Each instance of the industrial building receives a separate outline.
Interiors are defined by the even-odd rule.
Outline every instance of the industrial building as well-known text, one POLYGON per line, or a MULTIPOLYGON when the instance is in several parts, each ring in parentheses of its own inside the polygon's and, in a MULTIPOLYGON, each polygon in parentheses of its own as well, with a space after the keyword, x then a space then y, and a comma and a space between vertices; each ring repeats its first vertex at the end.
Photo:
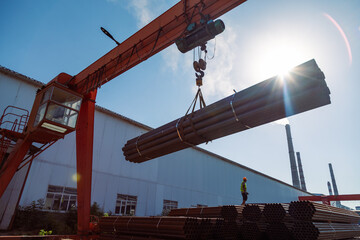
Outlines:
MULTIPOLYGON (((235 204, 241 204, 240 184, 244 176, 248 177, 249 203, 255 203, 288 202, 297 200, 299 196, 309 196, 309 193, 293 186, 237 163, 231 160, 197 147, 190 148, 139 164, 126 161, 123 155, 122 148, 126 141, 152 129, 151 128, 133 120, 97 105, 95 116, 92 187, 91 188, 91 202, 97 202, 104 211, 119 215, 128 215, 132 213, 138 216, 161 215, 164 209, 204 206, 213 206, 235 204)), ((75 131, 57 142, 34 159, 29 170, 26 183, 22 191, 23 181, 27 173, 29 163, 18 171, 0 200, 0 217, 1 229, 6 229, 14 212, 17 202, 21 207, 39 199, 45 199, 45 211, 67 211, 72 205, 76 205, 76 178, 76 154, 75 131), (21 199, 17 198, 22 190, 21 199)), ((7 106, 11 105, 31 111, 36 91, 45 84, 4 67, 0 67, 0 109, 1 115, 7 106)))

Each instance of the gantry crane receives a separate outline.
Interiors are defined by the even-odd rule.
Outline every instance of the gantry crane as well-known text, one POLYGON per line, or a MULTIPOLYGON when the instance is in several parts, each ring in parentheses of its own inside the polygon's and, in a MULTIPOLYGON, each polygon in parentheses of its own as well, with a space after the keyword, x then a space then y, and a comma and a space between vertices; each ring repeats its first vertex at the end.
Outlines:
POLYGON ((212 21, 246 1, 247 0, 182 0, 123 42, 79 73, 75 77, 65 73, 61 73, 53 79, 44 87, 38 90, 25 130, 20 132, 6 131, 0 127, 0 133, 2 137, 17 142, 7 159, 2 160, 0 167, 0 198, 7 187, 33 143, 51 144, 71 132, 76 131, 76 141, 77 173, 80 177, 77 182, 78 234, 86 237, 89 233, 93 147, 94 118, 96 94, 99 87, 176 42, 180 51, 185 52, 203 43, 202 42, 214 37, 214 33, 208 28, 207 23, 214 25, 212 21), (203 22, 204 19, 211 22, 203 22))

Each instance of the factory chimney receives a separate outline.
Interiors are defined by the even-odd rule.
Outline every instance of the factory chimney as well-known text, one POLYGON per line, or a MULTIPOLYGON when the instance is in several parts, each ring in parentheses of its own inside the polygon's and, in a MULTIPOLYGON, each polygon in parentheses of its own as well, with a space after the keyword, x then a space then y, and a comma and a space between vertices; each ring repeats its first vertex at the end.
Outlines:
POLYGON ((291 169, 293 186, 299 188, 300 188, 299 178, 296 164, 295 155, 292 140, 290 128, 290 125, 288 124, 285 125, 286 131, 288 144, 290 161, 290 165, 291 169))
POLYGON ((332 165, 333 164, 329 163, 330 174, 331 176, 332 184, 334 192, 334 195, 339 195, 337 187, 335 178, 333 170, 332 165))
POLYGON ((302 165, 300 154, 300 152, 296 152, 297 157, 297 161, 299 170, 300 181, 301 189, 305 191, 307 191, 305 181, 302 165))
MULTIPOLYGON (((331 178, 333 188, 334 194, 335 195, 339 195, 337 187, 335 178, 333 170, 332 165, 333 164, 329 163, 329 167, 331 178)), ((341 203, 340 205, 340 201, 336 201, 336 206, 339 207, 340 207, 341 203)))
POLYGON ((328 180, 327 185, 328 185, 329 195, 333 195, 331 185, 331 184, 328 180))

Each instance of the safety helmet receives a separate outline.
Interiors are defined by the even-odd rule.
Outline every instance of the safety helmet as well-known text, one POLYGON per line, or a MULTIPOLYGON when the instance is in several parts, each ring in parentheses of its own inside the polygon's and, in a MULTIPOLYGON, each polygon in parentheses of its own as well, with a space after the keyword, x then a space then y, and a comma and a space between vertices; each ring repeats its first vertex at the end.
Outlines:
POLYGON ((247 178, 245 177, 244 176, 243 181, 247 181, 247 178))

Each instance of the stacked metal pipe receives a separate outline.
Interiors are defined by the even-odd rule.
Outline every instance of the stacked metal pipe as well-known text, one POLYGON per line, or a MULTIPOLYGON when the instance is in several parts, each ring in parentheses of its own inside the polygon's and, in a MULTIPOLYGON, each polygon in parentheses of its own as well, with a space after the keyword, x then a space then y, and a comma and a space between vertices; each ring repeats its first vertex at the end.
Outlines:
POLYGON ((201 219, 196 218, 178 217, 139 217, 117 216, 115 217, 102 217, 99 223, 101 235, 100 234, 100 239, 106 239, 110 235, 117 237, 131 236, 144 237, 150 237, 170 239, 199 239, 204 229, 207 231, 210 229, 211 221, 205 222, 201 219))
POLYGON ((246 204, 242 212, 243 216, 243 217, 246 221, 250 221, 255 222, 260 221, 260 220, 262 216, 263 209, 265 208, 265 204, 246 204))
POLYGON ((126 160, 133 162, 139 163, 206 142, 280 119, 319 107, 330 103, 329 90, 326 84, 324 75, 318 67, 315 60, 311 60, 293 69, 289 75, 285 77, 274 77, 264 81, 194 112, 186 115, 176 120, 128 141, 123 148, 123 152, 126 160))
POLYGON ((205 239, 203 240, 210 239, 212 237, 212 233, 211 230, 214 223, 214 222, 212 221, 216 219, 202 218, 199 223, 199 235, 198 239, 205 239))
POLYGON ((242 210, 245 206, 233 205, 223 205, 225 206, 211 207, 187 208, 172 209, 169 213, 168 216, 185 216, 190 217, 211 218, 222 218, 226 221, 231 221, 242 220, 242 210))
POLYGON ((266 230, 267 236, 268 236, 270 240, 289 240, 293 239, 292 228, 292 226, 289 226, 289 224, 282 222, 272 222, 267 225, 266 230))
POLYGON ((358 224, 360 217, 355 212, 340 208, 318 203, 305 201, 290 202, 289 211, 290 215, 296 219, 294 223, 293 235, 297 240, 334 239, 342 239, 356 237, 360 237, 360 228, 358 224))
POLYGON ((266 228, 266 232, 270 240, 288 240, 293 239, 292 237, 293 221, 292 217, 288 214, 289 204, 284 203, 269 203, 264 205, 263 214, 267 222, 269 223, 266 228))
POLYGON ((194 208, 196 207, 191 208, 187 208, 171 209, 171 210, 168 215, 169 216, 182 216, 193 217, 212 218, 221 218, 221 214, 223 206, 218 206, 220 207, 202 207, 194 208))
POLYGON ((221 213, 221 217, 225 219, 224 220, 228 222, 233 221, 241 221, 243 220, 243 216, 242 211, 243 213, 244 206, 240 205, 224 205, 226 206, 222 206, 221 213))
POLYGON ((289 210, 290 215, 295 219, 299 220, 308 221, 329 221, 341 223, 358 223, 360 219, 359 215, 352 211, 323 204, 307 201, 296 201, 290 203, 289 210))
POLYGON ((208 237, 212 237, 214 239, 229 239, 227 240, 236 239, 240 239, 239 225, 242 225, 242 210, 245 206, 231 205, 224 205, 226 206, 212 207, 190 208, 173 209, 169 212, 169 216, 181 216, 192 217, 207 218, 216 219, 215 226, 216 224, 221 231, 211 231, 207 234, 202 230, 202 236, 207 236, 207 239, 212 239, 208 237))
POLYGON ((240 239, 239 238, 239 226, 237 222, 235 221, 224 221, 224 223, 222 226, 221 231, 221 235, 219 239, 234 240, 240 239))
POLYGON ((264 205, 263 214, 264 216, 268 222, 282 222, 284 219, 288 214, 289 204, 283 203, 268 203, 264 205))
POLYGON ((243 206, 227 206, 177 209, 170 212, 174 215, 181 214, 185 214, 188 216, 146 217, 126 217, 122 216, 108 217, 102 217, 99 224, 100 228, 100 239, 131 239, 135 240, 152 239, 205 239, 209 240, 213 239, 230 240, 234 239, 255 240, 269 239, 272 240, 309 240, 324 239, 329 240, 350 238, 360 236, 360 227, 357 223, 360 218, 356 213, 347 210, 321 204, 310 202, 293 202, 289 204, 250 204, 243 206), (218 216, 215 218, 203 217, 206 216, 218 216), (288 208, 291 216, 286 213, 288 208), (192 215, 201 217, 187 217, 192 215), (224 216, 227 216, 227 220, 224 220, 224 216))
POLYGON ((319 240, 346 239, 360 236, 360 226, 357 224, 334 223, 318 222, 300 221, 295 223, 293 232, 295 239, 300 240, 319 240))
POLYGON ((267 222, 266 224, 265 219, 262 212, 265 206, 264 204, 246 204, 242 212, 243 218, 243 222, 240 227, 240 232, 244 239, 255 240, 257 240, 265 238, 266 232, 267 222))
POLYGON ((213 237, 208 239, 224 239, 222 238, 223 236, 223 232, 222 232, 224 224, 224 220, 223 219, 217 218, 215 221, 214 225, 212 226, 216 226, 211 230, 211 237, 213 237), (220 228, 220 232, 219 230, 220 228))
POLYGON ((264 227, 263 225, 265 224, 264 222, 260 223, 261 222, 252 222, 246 221, 240 226, 240 230, 242 238, 246 240, 258 240, 267 239, 267 238, 265 234, 264 227))

